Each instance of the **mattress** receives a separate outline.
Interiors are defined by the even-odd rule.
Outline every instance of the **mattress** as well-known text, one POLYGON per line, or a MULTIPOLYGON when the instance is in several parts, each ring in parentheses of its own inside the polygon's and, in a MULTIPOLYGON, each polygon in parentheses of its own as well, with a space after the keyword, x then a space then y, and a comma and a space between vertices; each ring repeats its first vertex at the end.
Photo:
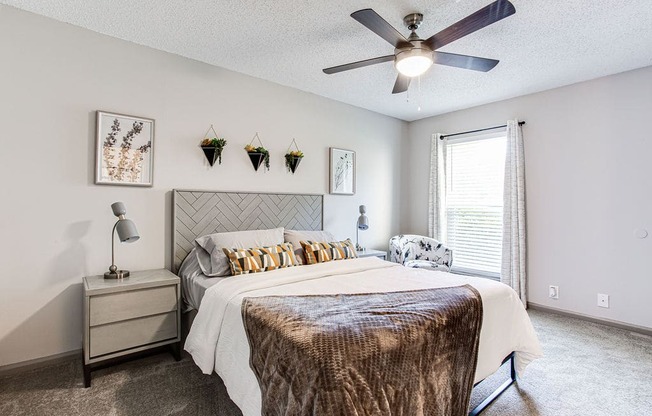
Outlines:
POLYGON ((199 311, 190 330, 185 347, 203 373, 210 374, 214 371, 222 378, 231 398, 240 408, 245 416, 261 414, 261 395, 259 385, 249 365, 249 345, 242 321, 241 308, 243 298, 260 296, 383 292, 457 286, 469 284, 479 291, 483 305, 483 318, 475 380, 479 381, 494 373, 508 354, 515 350, 515 362, 517 373, 522 373, 528 363, 542 355, 541 348, 529 318, 517 294, 506 285, 487 279, 455 275, 446 272, 412 269, 372 257, 288 268, 262 273, 222 279, 205 290, 199 311))

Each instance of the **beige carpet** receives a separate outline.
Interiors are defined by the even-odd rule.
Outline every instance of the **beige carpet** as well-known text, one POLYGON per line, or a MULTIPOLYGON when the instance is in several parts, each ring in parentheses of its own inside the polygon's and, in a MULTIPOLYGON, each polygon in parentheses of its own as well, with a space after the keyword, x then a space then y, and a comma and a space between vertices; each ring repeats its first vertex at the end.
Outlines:
MULTIPOLYGON (((546 356, 530 365, 516 386, 511 387, 482 415, 491 416, 523 416, 534 415, 557 416, 593 415, 620 416, 652 414, 652 338, 643 335, 544 312, 532 311, 530 315, 542 342, 546 356)), ((239 409, 230 401, 219 376, 204 376, 187 356, 178 363, 168 354, 159 354, 95 372, 91 389, 83 389, 81 366, 79 360, 0 378, 0 415, 117 415, 147 416, 152 415, 240 415, 239 409)), ((473 394, 472 403, 477 403, 508 375, 505 369, 477 387, 473 394)))

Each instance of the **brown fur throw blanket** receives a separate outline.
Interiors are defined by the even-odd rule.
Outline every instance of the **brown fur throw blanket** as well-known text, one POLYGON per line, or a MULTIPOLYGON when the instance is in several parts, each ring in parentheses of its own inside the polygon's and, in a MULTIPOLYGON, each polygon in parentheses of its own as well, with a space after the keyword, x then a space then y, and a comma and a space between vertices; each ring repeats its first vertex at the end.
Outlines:
POLYGON ((282 415, 354 416, 399 415, 463 416, 467 414, 476 365, 482 314, 482 303, 479 293, 469 285, 456 287, 372 294, 256 297, 243 299, 242 315, 251 350, 250 364, 259 382, 262 394, 262 412, 263 416, 282 415))

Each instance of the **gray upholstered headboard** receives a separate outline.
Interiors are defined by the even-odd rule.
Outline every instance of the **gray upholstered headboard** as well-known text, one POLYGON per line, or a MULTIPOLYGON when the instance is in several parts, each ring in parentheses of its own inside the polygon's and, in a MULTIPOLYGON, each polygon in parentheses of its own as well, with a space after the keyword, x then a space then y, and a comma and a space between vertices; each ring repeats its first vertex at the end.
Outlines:
POLYGON ((198 237, 212 233, 285 227, 289 229, 308 230, 323 230, 323 195, 305 194, 255 193, 182 190, 173 190, 172 227, 173 272, 176 272, 187 255, 193 247, 193 241, 198 237))

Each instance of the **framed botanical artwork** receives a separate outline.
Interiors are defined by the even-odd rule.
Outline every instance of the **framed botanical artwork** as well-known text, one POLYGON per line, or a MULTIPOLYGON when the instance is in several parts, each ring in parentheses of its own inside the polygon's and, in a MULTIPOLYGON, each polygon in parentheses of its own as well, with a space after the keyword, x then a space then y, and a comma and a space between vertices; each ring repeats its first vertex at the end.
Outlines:
POLYGON ((356 184, 355 175, 356 164, 354 151, 330 147, 330 194, 351 195, 355 195, 355 188, 356 184))
POLYGON ((154 119, 151 119, 101 111, 97 111, 96 123, 96 161, 95 184, 140 186, 151 187, 153 182, 154 119))

